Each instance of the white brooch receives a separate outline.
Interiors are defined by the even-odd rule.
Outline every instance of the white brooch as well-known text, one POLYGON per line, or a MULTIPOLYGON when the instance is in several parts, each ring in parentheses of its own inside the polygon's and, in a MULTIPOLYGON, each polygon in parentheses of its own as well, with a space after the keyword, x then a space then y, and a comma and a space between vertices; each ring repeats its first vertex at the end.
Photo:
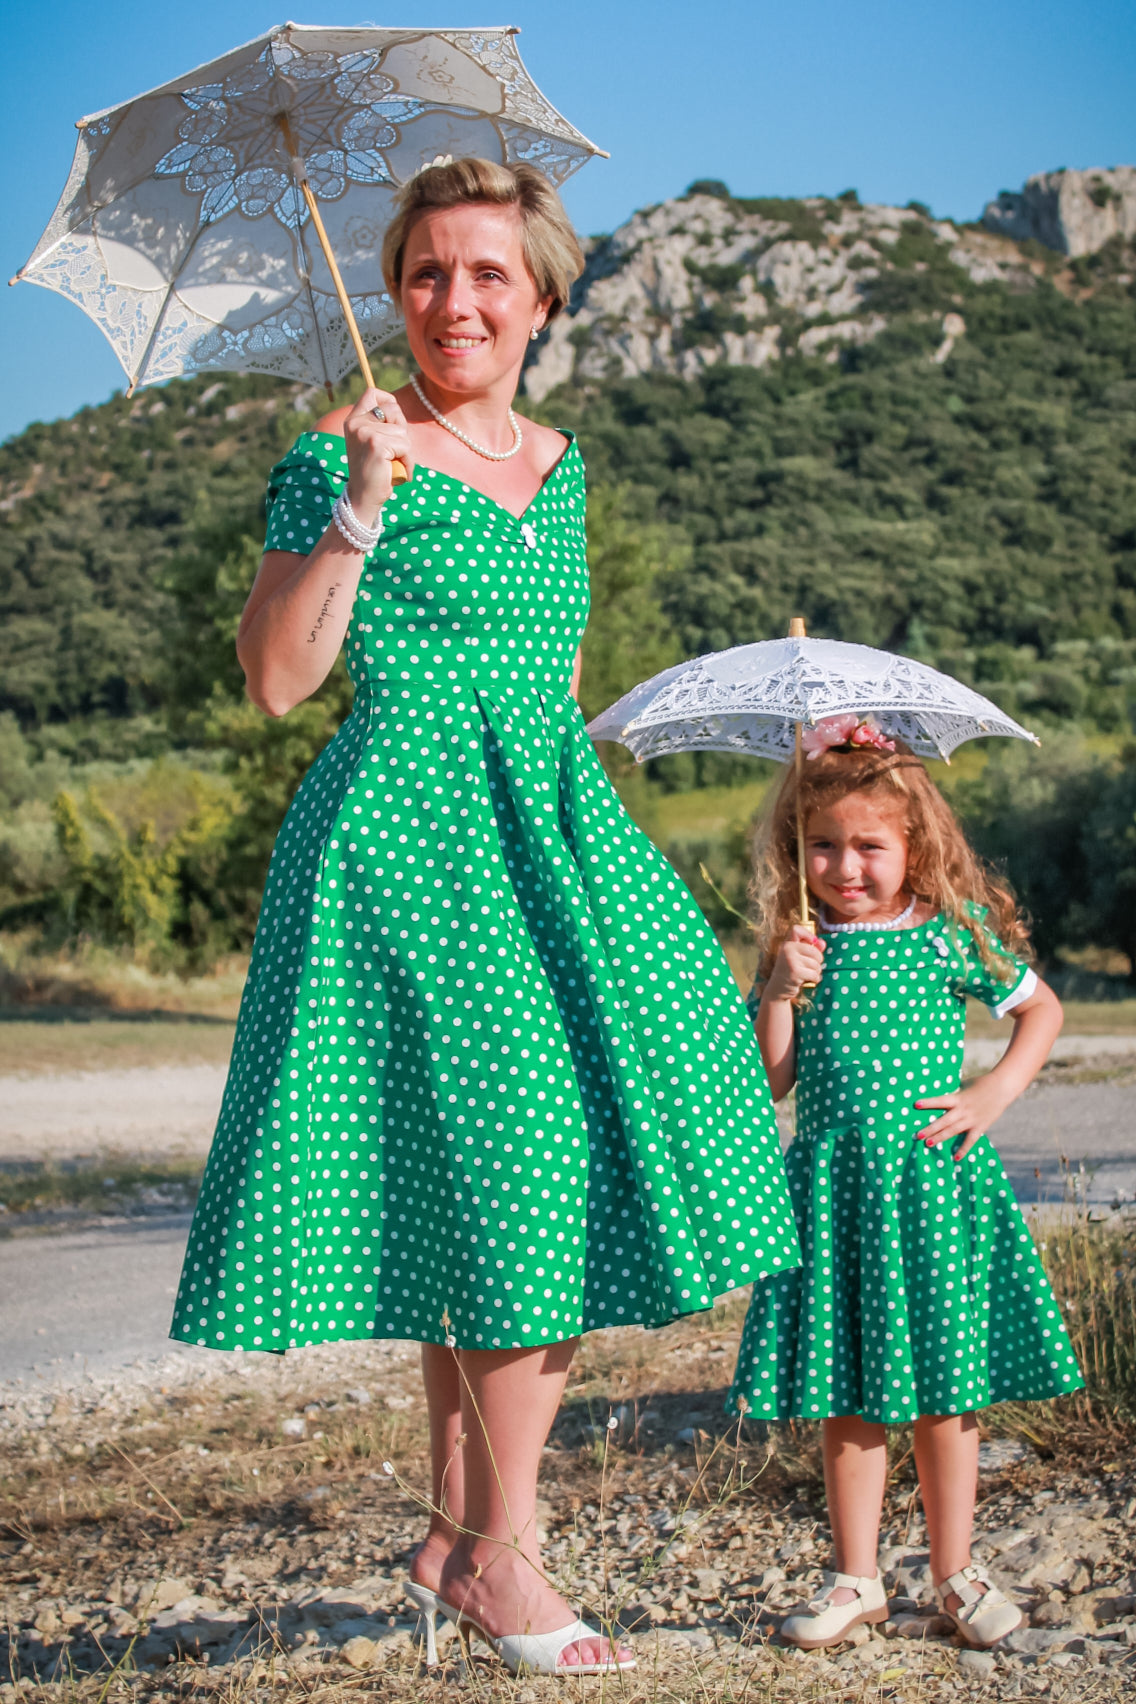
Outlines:
POLYGON ((941 935, 937 935, 931 938, 931 944, 935 950, 942 959, 948 958, 949 954, 949 945, 941 935))
POLYGON ((531 550, 537 549, 537 536, 533 527, 530 523, 526 522, 521 524, 520 530, 523 541, 526 547, 531 550))

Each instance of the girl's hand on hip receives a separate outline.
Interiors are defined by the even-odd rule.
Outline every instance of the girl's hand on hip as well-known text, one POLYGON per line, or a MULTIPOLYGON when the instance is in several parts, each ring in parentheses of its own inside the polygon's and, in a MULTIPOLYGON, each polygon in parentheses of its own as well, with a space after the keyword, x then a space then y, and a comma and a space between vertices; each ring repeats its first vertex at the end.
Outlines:
POLYGON ((918 1133, 917 1138, 930 1148, 963 1135, 963 1140, 953 1154, 956 1162, 960 1162, 1003 1113, 1013 1096, 1008 1099, 990 1077, 986 1076, 978 1079, 965 1089, 941 1096, 924 1099, 914 1103, 918 1110, 943 1109, 941 1116, 918 1133))
POLYGON ((408 475, 412 475, 414 466, 407 422, 393 394, 370 387, 365 391, 343 424, 349 466, 348 497, 355 512, 366 525, 373 526, 392 489, 392 464, 396 459, 405 465, 408 475), (377 407, 385 417, 381 422, 374 412, 377 407))
POLYGON ((824 944, 807 926, 796 924, 780 947, 764 995, 772 1001, 794 1001, 805 986, 818 984, 823 972, 824 944))

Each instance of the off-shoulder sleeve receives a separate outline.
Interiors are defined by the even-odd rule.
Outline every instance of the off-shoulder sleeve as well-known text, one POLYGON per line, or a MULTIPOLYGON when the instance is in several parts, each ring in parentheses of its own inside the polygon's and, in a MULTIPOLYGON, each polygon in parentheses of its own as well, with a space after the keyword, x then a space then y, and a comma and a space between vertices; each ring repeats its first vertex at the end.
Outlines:
POLYGON ((315 432, 301 434, 288 454, 271 469, 268 487, 265 550, 293 551, 306 556, 315 547, 329 524, 334 503, 346 483, 348 473, 344 439, 315 432))
POLYGON ((958 930, 957 949, 958 971, 953 985, 957 995, 976 998, 988 1007, 995 1018, 1003 1017, 1029 997, 1037 987, 1037 976, 1027 962, 1007 949, 987 926, 985 908, 974 907, 970 928, 958 930), (980 931, 993 954, 999 970, 1005 969, 1001 976, 992 973, 982 961, 975 938, 975 931, 980 931))

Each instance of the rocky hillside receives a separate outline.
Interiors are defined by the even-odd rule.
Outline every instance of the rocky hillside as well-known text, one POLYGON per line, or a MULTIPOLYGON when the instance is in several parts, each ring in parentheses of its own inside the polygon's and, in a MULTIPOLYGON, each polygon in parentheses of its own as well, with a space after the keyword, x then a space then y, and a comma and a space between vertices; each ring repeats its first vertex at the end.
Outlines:
MULTIPOLYGON (((861 206, 856 198, 743 201, 720 184, 700 184, 683 197, 635 214, 617 233, 596 243, 573 304, 534 353, 529 388, 547 419, 579 430, 598 516, 609 514, 641 537, 644 520, 670 528, 683 572, 660 574, 656 590, 680 651, 691 655, 782 630, 789 613, 803 613, 815 630, 913 651, 992 692, 1027 722, 1043 710, 1111 729, 1129 726, 1136 674, 1136 254, 1119 229, 1091 254, 1065 254, 1029 238, 934 219, 925 209, 861 206), (603 510, 598 488, 621 488, 614 509, 603 510)), ((262 376, 202 375, 30 428, 0 447, 0 710, 41 731, 104 715, 121 723, 168 703, 171 657, 180 679, 206 661, 240 690, 230 635, 264 538, 264 475, 291 439, 327 406, 323 394, 262 376)), ((1119 219, 1133 169, 1080 178, 1090 207, 1119 219)), ((408 352, 396 341, 383 346, 375 375, 386 386, 404 383, 408 352)), ((1059 183, 1062 241, 1086 240, 1059 183)), ((1044 186, 1023 191, 1031 219, 1047 206, 1044 186)))
POLYGON ((1019 194, 1002 193, 975 226, 935 219, 924 206, 861 205, 855 193, 798 200, 736 197, 719 181, 696 182, 684 196, 637 212, 611 236, 595 241, 569 311, 554 322, 525 374, 528 395, 539 401, 562 382, 589 382, 659 372, 690 378, 719 363, 758 367, 789 354, 820 354, 835 362, 840 348, 874 341, 897 312, 917 310, 942 319, 941 360, 967 328, 961 310, 975 287, 998 282, 1020 291, 1047 277, 1068 294, 1091 292, 1107 283, 1125 289, 1136 275, 1136 167, 1105 171, 1048 173, 1030 179, 1019 194))
POLYGON ((1107 170, 1075 171, 1063 170, 1031 176, 1021 192, 1002 191, 985 209, 983 223, 989 229, 1017 240, 1036 241, 1069 256, 1077 257, 1096 253, 1118 238, 1127 245, 1136 241, 1136 167, 1124 166, 1107 170))

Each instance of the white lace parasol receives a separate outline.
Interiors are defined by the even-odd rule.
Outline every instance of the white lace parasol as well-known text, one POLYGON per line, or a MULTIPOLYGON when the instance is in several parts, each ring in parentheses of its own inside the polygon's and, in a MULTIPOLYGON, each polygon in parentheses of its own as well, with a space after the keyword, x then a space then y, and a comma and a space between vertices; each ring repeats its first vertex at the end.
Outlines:
POLYGON ((957 746, 971 738, 998 735, 1036 741, 1034 736, 980 694, 920 662, 861 645, 818 639, 790 637, 751 644, 694 659, 666 670, 632 690, 588 725, 591 737, 624 743, 639 761, 681 751, 718 750, 786 760, 793 756, 796 726, 811 726, 827 716, 852 712, 871 718, 887 736, 900 739, 921 756, 947 759, 957 746))
POLYGON ((133 386, 208 369, 254 371, 326 384, 344 377, 360 354, 312 223, 318 204, 364 344, 374 348, 401 323, 381 278, 379 250, 398 186, 439 156, 477 155, 504 162, 531 161, 557 185, 599 150, 555 111, 532 81, 518 54, 512 28, 431 31, 375 27, 328 29, 287 24, 155 91, 81 121, 70 178, 46 231, 18 278, 53 289, 77 303, 105 332, 133 386))

